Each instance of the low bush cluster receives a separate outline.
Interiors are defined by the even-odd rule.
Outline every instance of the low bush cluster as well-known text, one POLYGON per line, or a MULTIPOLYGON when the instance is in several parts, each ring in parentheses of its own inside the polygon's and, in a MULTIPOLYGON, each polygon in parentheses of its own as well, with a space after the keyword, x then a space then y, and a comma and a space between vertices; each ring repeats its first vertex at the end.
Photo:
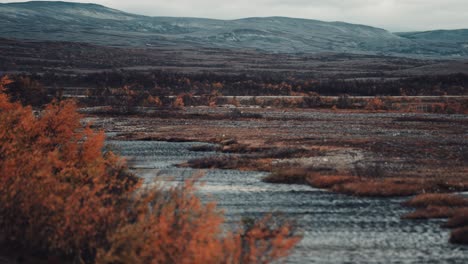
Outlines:
MULTIPOLYGON (((82 125, 74 103, 69 101, 50 104, 36 116, 30 107, 8 101, 9 97, 0 91, 0 245, 4 248, 13 248, 20 251, 22 256, 33 251, 35 256, 57 256, 62 262, 99 263, 266 263, 287 255, 300 238, 294 226, 285 222, 275 223, 271 217, 242 226, 230 233, 222 229, 223 217, 213 203, 204 204, 194 194, 192 179, 177 187, 169 188, 164 186, 143 188, 138 178, 127 171, 125 163, 111 152, 103 152, 104 134, 82 125)), ((0 84, 0 90, 4 90, 4 85, 11 81, 4 77, 0 84)))

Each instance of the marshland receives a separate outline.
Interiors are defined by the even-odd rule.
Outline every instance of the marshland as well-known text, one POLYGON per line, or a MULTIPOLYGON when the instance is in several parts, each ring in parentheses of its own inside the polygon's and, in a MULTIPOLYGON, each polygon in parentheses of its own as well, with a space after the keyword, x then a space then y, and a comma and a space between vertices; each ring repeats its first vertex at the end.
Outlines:
MULTIPOLYGON (((137 15, 95 4, 32 1, 23 3, 0 3, 0 195, 0 262, 11 263, 375 263, 466 263, 468 256, 468 35, 464 29, 417 31, 399 32, 358 24, 272 16, 229 20, 137 15)), ((417 4, 430 9, 432 0, 417 4)), ((447 18, 433 22, 441 26, 447 18)))

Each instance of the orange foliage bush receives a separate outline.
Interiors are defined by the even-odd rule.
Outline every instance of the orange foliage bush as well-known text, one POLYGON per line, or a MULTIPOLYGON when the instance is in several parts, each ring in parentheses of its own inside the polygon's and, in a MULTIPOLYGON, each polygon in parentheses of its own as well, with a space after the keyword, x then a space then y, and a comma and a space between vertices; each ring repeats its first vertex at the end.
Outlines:
POLYGON ((144 100, 143 105, 146 106, 162 107, 163 105, 162 101, 161 100, 158 96, 152 96, 150 95, 144 100))
POLYGON ((382 99, 376 97, 367 101, 367 103, 365 107, 366 110, 372 111, 379 110, 383 110, 385 107, 384 103, 382 100, 382 99))
POLYGON ((177 108, 183 108, 185 106, 184 99, 184 94, 177 96, 174 100, 172 104, 172 107, 177 108))
POLYGON ((214 235, 221 232, 220 228, 223 218, 217 212, 213 204, 203 205, 193 194, 192 189, 193 185, 188 182, 186 186, 173 188, 169 190, 158 188, 143 191, 137 194, 127 215, 129 222, 123 222, 109 238, 110 242, 110 247, 100 249, 97 258, 97 263, 211 263, 220 262, 224 256, 222 240, 214 235))
MULTIPOLYGON (((212 204, 203 205, 194 194, 192 181, 172 189, 163 188, 141 189, 139 180, 127 171, 125 163, 109 152, 103 154, 104 134, 94 132, 87 126, 82 125, 74 103, 69 101, 50 104, 36 117, 31 108, 9 102, 8 97, 0 91, 0 239, 6 245, 14 245, 24 250, 71 257, 86 263, 217 263, 265 263, 286 255, 300 239, 291 225, 285 224, 276 226, 265 220, 256 222, 247 228, 231 233, 225 233, 221 228, 223 218, 212 204)), ((0 84, 0 90, 10 80, 3 78, 0 84)))
POLYGON ((108 227, 116 224, 118 220, 117 212, 125 194, 131 192, 138 184, 138 180, 126 172, 124 163, 111 153, 101 154, 105 134, 93 132, 89 127, 82 127, 74 102, 66 102, 51 104, 37 118, 29 107, 24 107, 17 103, 10 103, 5 95, 0 94, 0 187, 0 231, 11 243, 18 243, 25 247, 46 250, 69 252, 85 251, 92 255, 92 250, 106 234, 108 227))
POLYGON ((239 230, 233 233, 222 234, 221 226, 223 219, 212 202, 204 206, 193 193, 193 181, 189 180, 184 185, 167 190, 158 188, 140 193, 134 201, 129 214, 131 221, 120 226, 110 238, 111 246, 98 252, 97 263, 269 263, 278 258, 286 256, 300 239, 295 233, 295 228, 286 222, 276 226, 273 218, 268 217, 256 222, 248 222, 239 230))

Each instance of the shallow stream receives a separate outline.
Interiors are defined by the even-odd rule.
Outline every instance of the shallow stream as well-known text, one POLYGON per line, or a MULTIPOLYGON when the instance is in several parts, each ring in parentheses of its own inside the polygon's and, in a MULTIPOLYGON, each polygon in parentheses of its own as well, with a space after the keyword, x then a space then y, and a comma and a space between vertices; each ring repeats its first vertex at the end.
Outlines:
MULTIPOLYGON (((281 212, 297 222, 304 234, 303 240, 285 263, 468 263, 468 247, 455 246, 448 243, 449 231, 439 227, 443 222, 439 220, 423 221, 400 220, 400 216, 409 211, 399 205, 404 200, 399 198, 387 199, 356 198, 332 193, 306 186, 296 185, 270 184, 260 181, 267 174, 256 172, 243 172, 232 170, 209 170, 202 179, 204 183, 199 192, 203 199, 215 199, 219 207, 224 209, 228 222, 237 222, 243 217, 257 217, 270 212, 281 212)), ((178 182, 198 171, 188 168, 178 168, 173 165, 188 161, 186 160, 217 154, 212 152, 193 152, 188 150, 189 147, 201 143, 181 143, 134 141, 110 141, 109 144, 122 155, 128 158, 130 166, 136 173, 147 181, 151 181, 155 177, 162 178, 169 182, 178 182)))

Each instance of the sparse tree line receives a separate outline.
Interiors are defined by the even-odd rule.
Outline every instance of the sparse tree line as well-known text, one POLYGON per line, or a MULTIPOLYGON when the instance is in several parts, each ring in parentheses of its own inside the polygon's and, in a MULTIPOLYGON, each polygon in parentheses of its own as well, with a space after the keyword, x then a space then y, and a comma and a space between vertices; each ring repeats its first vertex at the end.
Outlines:
POLYGON ((256 96, 267 95, 276 96, 315 93, 333 96, 344 94, 355 96, 397 96, 406 95, 410 96, 423 95, 463 95, 468 94, 468 75, 463 73, 446 75, 423 76, 386 80, 388 79, 318 79, 308 76, 296 76, 285 74, 268 72, 251 74, 225 74, 203 73, 192 74, 163 71, 156 71, 148 73, 129 71, 115 71, 79 75, 60 75, 52 73, 23 75, 13 75, 12 79, 16 76, 30 79, 48 87, 88 87, 92 89, 117 88, 131 86, 146 91, 151 90, 162 95, 177 95, 181 93, 192 93, 196 95, 203 95, 216 93, 224 95, 237 96, 256 96))
MULTIPOLYGON (((115 71, 80 75, 60 75, 56 74, 30 75, 23 74, 10 76, 13 82, 7 86, 6 91, 13 99, 35 106, 41 106, 55 98, 60 100, 66 92, 66 87, 83 87, 85 91, 79 101, 83 106, 112 106, 116 112, 129 113, 140 107, 153 107, 176 108, 198 105, 213 106, 227 104, 238 105, 240 101, 235 98, 227 99, 222 96, 250 96, 254 99, 248 104, 266 107, 336 108, 351 109, 393 110, 416 103, 409 99, 399 105, 393 100, 374 99, 363 102, 349 98, 353 96, 372 96, 382 98, 386 96, 404 96, 445 95, 468 95, 468 75, 464 74, 413 77, 404 79, 384 80, 353 80, 335 79, 319 80, 302 76, 293 76, 268 73, 232 75, 207 73, 195 74, 188 74, 160 71, 148 73, 124 71, 115 71), (278 98, 270 100, 258 99, 262 96, 296 96, 296 98, 278 98), (320 96, 339 96, 338 100, 331 100, 320 96)), ((430 112, 459 112, 450 110, 448 104, 424 108, 430 112)), ((467 108, 463 103, 455 109, 467 108)))

